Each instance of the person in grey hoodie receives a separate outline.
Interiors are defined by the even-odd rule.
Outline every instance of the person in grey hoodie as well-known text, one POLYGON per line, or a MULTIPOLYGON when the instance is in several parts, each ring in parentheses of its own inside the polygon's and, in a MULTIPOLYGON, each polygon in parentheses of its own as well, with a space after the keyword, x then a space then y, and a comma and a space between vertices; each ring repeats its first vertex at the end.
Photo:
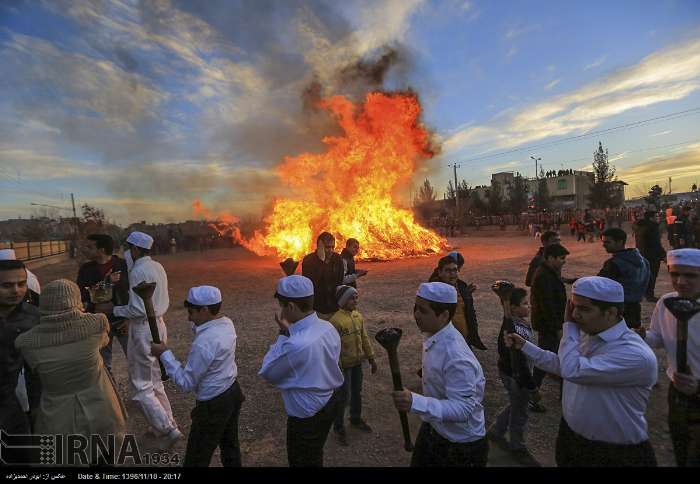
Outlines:
POLYGON ((651 272, 649 263, 636 248, 625 248, 627 236, 625 231, 619 228, 610 228, 603 232, 603 246, 608 253, 612 255, 611 259, 606 260, 598 276, 609 278, 618 282, 624 287, 624 318, 629 328, 637 328, 641 326, 641 300, 645 296, 648 286, 651 272))

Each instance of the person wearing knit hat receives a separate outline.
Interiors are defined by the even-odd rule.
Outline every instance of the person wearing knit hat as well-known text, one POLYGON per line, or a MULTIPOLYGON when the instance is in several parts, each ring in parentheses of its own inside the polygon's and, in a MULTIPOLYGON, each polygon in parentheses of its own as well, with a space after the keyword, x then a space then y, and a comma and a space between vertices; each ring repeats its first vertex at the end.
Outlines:
MULTIPOLYGON (((84 313, 79 287, 73 281, 61 279, 45 285, 40 304, 40 324, 17 337, 15 345, 31 368, 40 376, 43 388, 40 405, 35 418, 34 433, 50 435, 99 435, 105 443, 114 437, 119 449, 126 425, 126 413, 113 382, 105 368, 99 351, 108 339, 109 324, 105 315, 84 313)), ((65 445, 63 463, 80 466, 81 462, 72 462, 75 456, 65 445)), ((89 464, 99 463, 99 456, 88 454, 89 464)))
POLYGON ((344 426, 345 408, 349 401, 351 426, 365 432, 372 432, 371 427, 361 418, 362 404, 362 393, 363 370, 362 365, 365 359, 369 362, 372 374, 376 374, 377 368, 374 358, 374 351, 366 330, 363 316, 357 309, 359 297, 356 289, 350 286, 343 285, 336 289, 337 302, 340 309, 331 317, 330 322, 339 333, 341 340, 341 346, 340 365, 343 372, 344 383, 340 390, 338 410, 334 425, 334 431, 341 445, 347 446, 347 437, 344 426))
POLYGON ((152 299, 158 332, 162 342, 167 343, 167 331, 163 317, 169 308, 168 281, 167 275, 162 265, 150 257, 153 238, 143 232, 131 232, 127 239, 130 254, 133 264, 128 274, 130 287, 128 303, 113 307, 113 316, 128 320, 128 338, 127 355, 130 386, 133 400, 139 404, 153 433, 158 437, 160 450, 167 450, 184 437, 178 428, 161 378, 158 359, 151 354, 152 337, 143 300, 132 289, 143 282, 156 282, 156 287, 152 299))
POLYGON ((567 303, 562 339, 557 354, 540 348, 515 333, 503 335, 507 346, 521 351, 544 371, 561 376, 563 381, 562 396, 562 414, 556 444, 556 462, 559 467, 656 466, 656 457, 649 441, 645 414, 651 390, 657 379, 657 361, 655 355, 627 325, 623 317, 625 295, 622 285, 608 278, 594 276, 579 278, 573 285, 571 298, 567 303))
POLYGON ((420 284, 415 300, 414 317, 418 328, 423 334, 422 384, 424 395, 406 390, 393 392, 394 405, 399 411, 416 413, 423 421, 416 440, 411 462, 412 467, 436 466, 441 467, 483 467, 487 465, 488 455, 483 402, 485 385, 485 379, 481 366, 462 336, 451 321, 457 308, 458 295, 454 286, 440 282, 420 284))
MULTIPOLYGON (((30 270, 25 267, 27 274, 27 301, 31 304, 38 306, 41 292, 41 287, 37 277, 30 270)), ((12 249, 0 249, 0 260, 16 260, 16 252, 12 249)))
POLYGON ((323 448, 337 411, 338 394, 336 390, 343 384, 343 375, 339 366, 341 347, 340 336, 330 323, 319 318, 314 309, 315 288, 313 282, 305 276, 292 275, 279 279, 275 296, 282 312, 274 316, 280 332, 277 341, 268 349, 258 374, 270 383, 280 389, 287 415, 287 456, 290 467, 323 467, 323 448))
POLYGON ((191 287, 184 304, 191 322, 195 327, 195 337, 185 365, 181 365, 172 352, 165 344, 151 344, 152 354, 160 359, 172 381, 182 392, 195 392, 196 404, 191 414, 192 420, 183 466, 188 467, 208 467, 215 449, 219 446, 221 463, 225 467, 241 467, 241 458, 238 434, 239 416, 244 397, 238 381, 238 370, 235 360, 237 337, 232 320, 221 313, 222 297, 220 290, 212 286, 191 287))
POLYGON ((700 466, 700 313, 695 314, 688 322, 687 363, 690 371, 686 374, 678 371, 676 362, 677 334, 677 321, 663 302, 670 297, 680 297, 700 302, 700 249, 686 248, 667 252, 667 264, 674 292, 666 294, 659 299, 652 315, 650 327, 645 331, 643 327, 639 332, 651 348, 665 348, 667 363, 667 375, 670 381, 668 398, 669 406, 669 427, 677 466, 700 466))
MULTIPOLYGON (((22 354, 16 350, 14 344, 18 336, 39 324, 39 308, 26 302, 27 284, 27 273, 24 263, 18 260, 0 260, 0 333, 0 346, 2 353, 2 365, 0 365, 0 430, 13 434, 31 434, 30 417, 35 414, 40 400, 41 387, 39 378, 27 366, 22 354), (25 375, 26 389, 24 394, 19 387, 19 377, 23 370, 25 375), (25 392, 27 397, 26 402, 23 397, 25 392)), ((3 449, 3 459, 8 463, 24 463, 29 450, 16 448, 14 449, 3 449)))

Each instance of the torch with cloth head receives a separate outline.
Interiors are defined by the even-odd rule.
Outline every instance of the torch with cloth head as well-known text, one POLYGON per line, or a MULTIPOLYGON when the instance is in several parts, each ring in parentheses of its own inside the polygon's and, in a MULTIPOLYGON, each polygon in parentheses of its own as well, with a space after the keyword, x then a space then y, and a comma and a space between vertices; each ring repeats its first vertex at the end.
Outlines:
MULTIPOLYGON (((388 354, 394 389, 396 391, 402 391, 403 389, 397 350, 403 331, 399 328, 385 328, 377 332, 375 338, 382 347, 386 350, 388 354)), ((404 447, 406 451, 412 451, 413 447, 406 413, 399 411, 400 418, 404 440, 404 447)))
MULTIPOLYGON (((132 288, 133 292, 143 300, 151 335, 154 343, 159 344, 161 343, 154 309, 152 299, 156 286, 156 282, 144 282, 146 281, 140 283, 132 288)), ((158 360, 161 373, 161 381, 167 381, 169 378, 165 369, 159 358, 158 360)))

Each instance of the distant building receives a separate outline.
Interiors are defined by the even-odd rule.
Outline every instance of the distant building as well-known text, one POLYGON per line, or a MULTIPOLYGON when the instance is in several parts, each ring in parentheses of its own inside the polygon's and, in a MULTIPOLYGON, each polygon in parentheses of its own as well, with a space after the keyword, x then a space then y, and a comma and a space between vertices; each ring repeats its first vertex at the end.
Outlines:
MULTIPOLYGON (((550 171, 544 178, 526 178, 530 200, 537 193, 540 180, 545 180, 550 198, 552 209, 556 210, 573 209, 578 210, 590 208, 589 196, 595 179, 593 172, 573 170, 550 171)), ((472 189, 482 201, 488 201, 488 194, 493 188, 494 182, 498 182, 503 200, 509 200, 511 187, 514 185, 515 173, 511 172, 492 173, 490 186, 479 186, 472 189)), ((623 181, 614 181, 612 187, 622 205, 625 199, 625 186, 628 184, 623 181)))

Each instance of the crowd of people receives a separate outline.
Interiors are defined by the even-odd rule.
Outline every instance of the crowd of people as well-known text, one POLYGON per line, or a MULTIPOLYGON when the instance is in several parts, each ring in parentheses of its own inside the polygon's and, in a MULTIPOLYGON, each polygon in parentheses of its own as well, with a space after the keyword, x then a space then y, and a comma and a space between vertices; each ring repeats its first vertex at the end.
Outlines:
MULTIPOLYGON (((524 466, 538 465, 524 441, 529 411, 547 412, 541 401, 542 384, 547 374, 558 381, 562 416, 556 441, 556 461, 559 466, 656 466, 644 413, 657 378, 657 360, 651 348, 665 348, 669 380, 669 426, 677 466, 700 465, 700 381, 700 312, 691 316, 687 341, 687 368, 677 367, 677 320, 664 303, 671 296, 700 302, 700 249, 681 248, 665 253, 652 212, 636 236, 637 248, 627 248, 627 234, 620 227, 602 230, 602 248, 610 255, 597 275, 569 279, 561 275, 569 253, 556 230, 541 233, 541 247, 529 265, 523 288, 504 280, 493 285, 504 313, 497 346, 499 375, 510 401, 487 430, 483 404, 486 381, 482 367, 473 350, 488 350, 480 337, 473 293, 477 286, 459 277, 465 258, 457 251, 440 258, 434 271, 417 289, 413 311, 417 329, 424 337, 421 367, 422 393, 397 389, 391 395, 397 411, 417 414, 423 422, 415 442, 411 466, 486 466, 490 444, 500 446, 524 466), (653 289, 662 259, 666 261, 674 291, 656 300, 653 289), (649 327, 642 325, 641 300, 657 302, 649 327), (572 284, 571 297, 567 297, 566 284, 572 284)), ((29 271, 7 250, 0 257, 0 318, 2 345, 0 429, 12 434, 74 434, 124 437, 128 416, 111 375, 112 340, 116 338, 127 358, 130 393, 147 420, 147 430, 165 451, 185 437, 174 417, 162 379, 169 378, 181 391, 195 393, 184 466, 208 466, 218 446, 223 466, 242 466, 237 424, 245 399, 236 364, 237 336, 233 321, 221 313, 224 297, 216 286, 191 287, 184 303, 194 339, 186 361, 180 362, 169 348, 164 316, 170 305, 167 273, 150 255, 154 239, 142 232, 130 233, 122 260, 111 237, 95 233, 85 241, 91 260, 81 266, 75 282, 60 278, 29 294, 29 271), (152 297, 141 298, 142 283, 156 283, 152 297)), ((275 295, 280 311, 275 317, 280 333, 265 355, 258 375, 280 390, 287 417, 287 458, 290 466, 323 466, 323 448, 332 428, 339 445, 347 446, 345 407, 349 406, 349 425, 369 434, 374 430, 362 417, 363 367, 368 364, 373 374, 378 370, 374 350, 358 307, 362 279, 369 273, 354 266, 361 242, 350 238, 339 255, 332 233, 319 234, 315 251, 303 258, 301 275, 291 274, 278 280, 275 295)))

